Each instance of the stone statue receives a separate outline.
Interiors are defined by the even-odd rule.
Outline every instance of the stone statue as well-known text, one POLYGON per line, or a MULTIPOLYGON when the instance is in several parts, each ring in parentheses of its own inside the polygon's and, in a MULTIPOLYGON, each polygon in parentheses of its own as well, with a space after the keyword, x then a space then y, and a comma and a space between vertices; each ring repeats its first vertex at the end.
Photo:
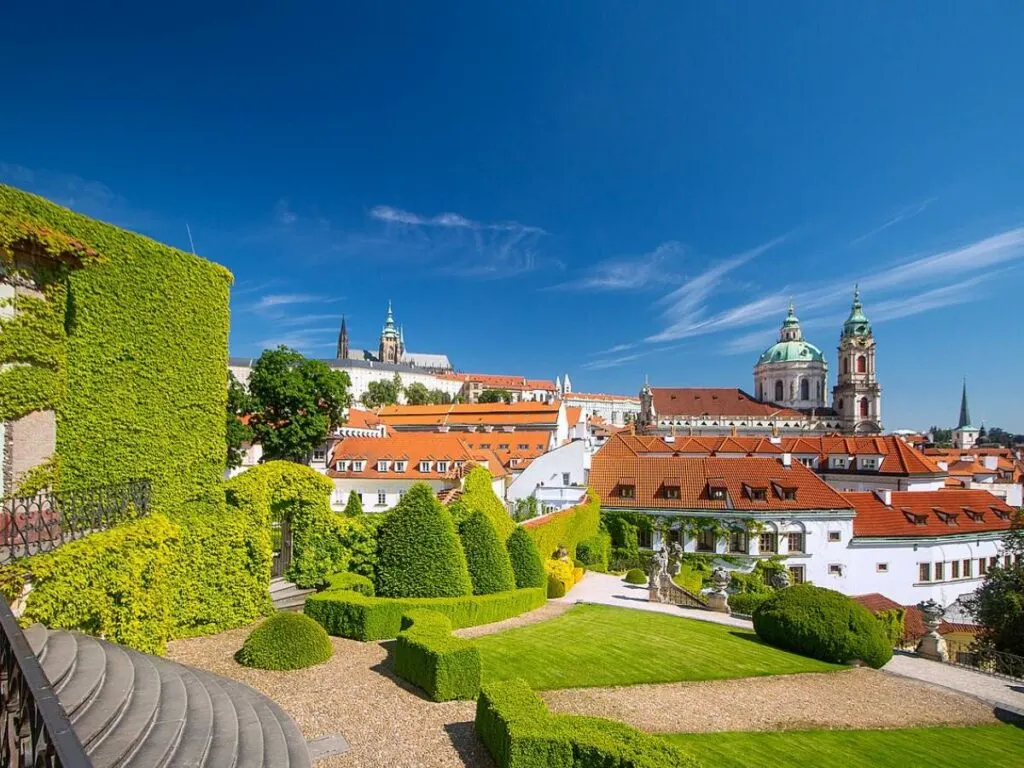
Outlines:
POLYGON ((790 576, 788 570, 784 569, 775 569, 770 572, 769 579, 769 583, 776 589, 783 589, 790 586, 790 576))
POLYGON ((712 573, 711 580, 716 592, 723 594, 725 594, 730 581, 730 576, 726 569, 720 566, 713 569, 712 573))
POLYGON ((945 612, 944 606, 930 599, 917 604, 922 614, 924 625, 928 631, 919 641, 916 649, 918 654, 925 658, 944 662, 949 660, 949 656, 946 642, 938 630, 941 625, 945 612))

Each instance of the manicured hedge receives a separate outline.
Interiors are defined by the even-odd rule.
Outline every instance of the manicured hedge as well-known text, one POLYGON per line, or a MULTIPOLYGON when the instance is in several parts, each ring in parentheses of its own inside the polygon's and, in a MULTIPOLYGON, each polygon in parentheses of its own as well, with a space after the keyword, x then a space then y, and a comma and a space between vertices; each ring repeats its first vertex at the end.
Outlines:
POLYGON ((533 539, 542 558, 550 558, 560 546, 565 547, 571 560, 575 559, 578 542, 594 537, 599 532, 600 518, 600 500, 593 491, 588 489, 587 500, 583 503, 569 509, 554 513, 548 516, 525 521, 522 525, 533 539))
POLYGON ((646 584, 648 580, 647 575, 640 568, 632 568, 624 575, 624 581, 629 584, 638 585, 646 584))
POLYGON ((336 515, 334 519, 335 534, 339 547, 337 567, 365 576, 375 582, 377 562, 377 532, 387 516, 383 514, 364 514, 351 517, 336 515))
POLYGON ((532 539, 525 529, 517 527, 509 537, 506 543, 515 577, 516 587, 520 589, 534 587, 546 587, 547 579, 542 560, 532 539))
POLYGON ((470 514, 459 526, 459 534, 472 583, 473 593, 478 595, 509 591, 515 589, 515 577, 507 550, 489 517, 482 512, 477 511, 470 514))
POLYGON ((728 595, 728 603, 733 613, 737 613, 751 616, 759 606, 771 597, 771 593, 752 593, 736 593, 728 595))
POLYGON ((611 550, 611 538, 607 531, 601 531, 594 536, 577 543, 576 558, 590 570, 601 572, 607 572, 611 550))
POLYGON ((395 638, 400 631, 402 615, 412 610, 423 609, 434 611, 447 617, 454 628, 474 626, 503 620, 537 608, 545 603, 545 593, 543 589, 531 588, 487 595, 446 598, 418 598, 396 599, 366 596, 349 591, 325 591, 307 597, 304 613, 321 623, 330 635, 365 641, 395 638))
POLYGON ((282 612, 276 614, 265 621, 250 634, 236 655, 236 660, 244 666, 270 670, 290 670, 301 669, 325 662, 331 657, 333 649, 330 639, 322 626, 308 617, 300 614, 282 612))
POLYGON ((396 675, 422 688, 429 698, 437 702, 459 699, 474 699, 479 691, 481 679, 481 663, 479 651, 470 641, 453 636, 451 622, 442 614, 428 610, 412 610, 402 617, 402 631, 398 634, 394 654, 394 670, 396 675))
POLYGON ((270 461, 247 470, 228 481, 225 486, 229 505, 246 509, 254 519, 261 520, 269 541, 271 515, 289 518, 292 541, 292 554, 290 566, 285 576, 300 587, 309 588, 323 584, 328 574, 334 571, 341 553, 330 498, 333 488, 332 481, 310 467, 286 461, 270 461))
POLYGON ((378 532, 378 557, 375 588, 379 596, 396 598, 415 597, 424 598, 472 595, 473 588, 460 542, 450 515, 437 499, 432 489, 424 483, 415 483, 405 494, 399 503, 388 513, 378 532))
POLYGON ((375 596, 374 585, 370 579, 360 574, 345 572, 340 572, 327 577, 325 589, 333 591, 342 591, 347 590, 359 593, 369 597, 375 596))
POLYGON ((504 503, 493 491, 491 473, 483 466, 473 467, 463 481, 463 492, 457 503, 470 513, 478 511, 483 512, 492 522, 502 543, 506 540, 516 526, 509 513, 504 503))
POLYGON ((699 768, 699 763, 690 755, 660 739, 619 722, 592 717, 552 714, 542 700, 522 679, 491 683, 484 687, 477 702, 475 729, 499 768, 669 768, 699 768))
POLYGON ((552 599, 564 597, 577 581, 572 563, 560 560, 547 560, 544 565, 548 581, 547 596, 552 599))
POLYGON ((863 606, 841 593, 808 584, 800 584, 778 591, 762 603, 753 613, 754 628, 760 638, 771 645, 825 661, 836 663, 845 663, 858 659, 875 668, 880 668, 892 658, 892 648, 881 623, 863 606))

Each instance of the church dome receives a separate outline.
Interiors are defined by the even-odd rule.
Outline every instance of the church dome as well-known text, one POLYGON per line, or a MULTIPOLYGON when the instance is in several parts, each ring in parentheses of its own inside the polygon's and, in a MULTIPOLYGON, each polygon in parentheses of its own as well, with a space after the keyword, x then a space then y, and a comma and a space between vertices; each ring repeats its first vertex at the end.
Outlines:
POLYGON ((780 341, 774 344, 762 353, 758 363, 783 362, 801 362, 813 361, 824 362, 825 358, 821 350, 814 345, 804 340, 797 341, 780 341))
POLYGON ((863 312, 863 308, 859 296, 859 288, 855 286, 854 298, 850 314, 843 327, 842 337, 861 337, 870 336, 872 332, 870 323, 863 312))

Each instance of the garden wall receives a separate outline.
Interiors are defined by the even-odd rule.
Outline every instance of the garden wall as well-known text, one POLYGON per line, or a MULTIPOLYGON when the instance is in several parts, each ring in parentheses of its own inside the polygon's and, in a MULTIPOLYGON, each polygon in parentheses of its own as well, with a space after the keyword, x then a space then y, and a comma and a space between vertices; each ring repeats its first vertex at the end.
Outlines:
POLYGON ((549 559, 559 546, 563 546, 567 549, 570 559, 575 559, 577 543, 597 535, 600 524, 600 502, 593 490, 588 490, 586 502, 568 509, 526 521, 521 524, 533 540, 542 559, 549 559))

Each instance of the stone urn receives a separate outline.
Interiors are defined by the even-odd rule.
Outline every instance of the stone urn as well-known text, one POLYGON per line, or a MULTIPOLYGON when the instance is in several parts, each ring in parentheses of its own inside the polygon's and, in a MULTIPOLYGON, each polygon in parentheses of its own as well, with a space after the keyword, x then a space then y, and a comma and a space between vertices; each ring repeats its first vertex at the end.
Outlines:
POLYGON ((730 575, 726 570, 720 566, 715 568, 712 572, 711 580, 713 589, 707 596, 708 607, 712 610, 729 614, 732 611, 728 604, 728 595, 726 591, 730 581, 730 575))
POLYGON ((927 631, 919 641, 916 649, 918 654, 925 658, 944 662, 949 660, 948 648, 945 640, 938 631, 944 617, 945 611, 942 605, 930 599, 916 605, 922 614, 923 622, 927 631))
POLYGON ((559 545, 554 554, 554 559, 559 560, 568 560, 568 552, 564 545, 559 545))

